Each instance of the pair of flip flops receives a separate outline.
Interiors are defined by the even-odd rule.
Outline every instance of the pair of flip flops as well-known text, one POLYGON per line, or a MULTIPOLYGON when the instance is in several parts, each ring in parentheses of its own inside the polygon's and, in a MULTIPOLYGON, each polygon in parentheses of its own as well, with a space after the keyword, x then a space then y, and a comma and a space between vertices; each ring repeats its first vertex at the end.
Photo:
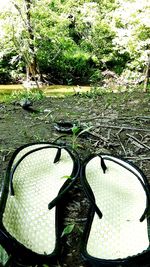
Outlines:
POLYGON ((79 176, 83 187, 83 188, 91 204, 89 210, 87 222, 82 238, 81 247, 81 254, 87 265, 93 267, 108 266, 143 266, 150 262, 150 258, 148 228, 148 217, 150 205, 150 190, 148 182, 145 176, 138 168, 126 161, 117 157, 109 155, 93 155, 81 162, 77 153, 73 150, 64 146, 47 143, 36 143, 23 146, 15 151, 8 165, 0 203, 0 243, 12 257, 16 265, 26 265, 47 264, 54 265, 61 256, 61 238, 63 230, 63 211, 68 200, 67 193, 74 184, 79 176))

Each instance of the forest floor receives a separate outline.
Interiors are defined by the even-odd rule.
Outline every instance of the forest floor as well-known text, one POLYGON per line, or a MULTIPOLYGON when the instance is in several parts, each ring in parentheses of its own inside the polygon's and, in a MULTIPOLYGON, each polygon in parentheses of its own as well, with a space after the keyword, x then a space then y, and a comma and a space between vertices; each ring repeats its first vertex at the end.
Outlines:
MULTIPOLYGON (((134 92, 110 93, 95 94, 87 93, 83 95, 77 94, 63 98, 54 98, 50 97, 33 101, 33 111, 28 111, 24 109, 15 101, 8 103, 0 103, 0 147, 1 185, 6 171, 6 167, 11 156, 15 149, 22 145, 27 143, 44 141, 51 142, 62 135, 55 129, 55 123, 59 121, 78 123, 84 129, 89 129, 89 134, 83 134, 75 139, 72 134, 68 134, 66 137, 62 138, 63 142, 74 146, 77 150, 83 159, 92 152, 107 153, 123 157, 134 163, 142 169, 150 183, 150 94, 137 91, 134 92)), ((86 222, 88 206, 89 205, 79 180, 70 193, 64 219, 64 227, 69 224, 76 224, 71 234, 66 235, 64 240, 62 261, 58 263, 58 267, 87 267, 80 257, 79 248, 81 237, 81 233, 84 228, 86 222)))

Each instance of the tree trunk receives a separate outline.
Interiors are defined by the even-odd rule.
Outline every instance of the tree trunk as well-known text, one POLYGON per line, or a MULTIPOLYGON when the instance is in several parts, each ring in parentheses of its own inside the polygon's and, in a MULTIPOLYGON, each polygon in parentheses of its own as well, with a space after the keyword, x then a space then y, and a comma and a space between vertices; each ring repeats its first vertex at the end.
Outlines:
POLYGON ((150 50, 148 53, 148 61, 147 65, 145 78, 144 85, 144 92, 147 92, 148 82, 149 84, 150 72, 150 50))
MULTIPOLYGON (((41 81, 42 79, 42 75, 41 75, 38 67, 36 55, 34 42, 35 40, 34 33, 31 21, 31 12, 32 0, 24 0, 25 6, 25 17, 23 16, 21 8, 14 2, 15 3, 13 3, 19 14, 21 18, 25 28, 27 32, 28 38, 28 42, 27 53, 22 53, 22 54, 23 57, 26 65, 26 78, 29 83, 31 80, 35 82, 36 86, 39 88, 38 80, 41 81)), ((15 45, 16 45, 16 42, 21 52, 23 52, 21 50, 20 43, 19 45, 17 41, 15 41, 15 45)), ((15 38, 13 39, 15 40, 15 38)))
POLYGON ((31 23, 31 8, 32 0, 25 0, 26 6, 26 24, 27 30, 29 37, 29 42, 30 58, 29 62, 27 62, 26 70, 27 78, 28 81, 33 80, 34 80, 37 86, 38 87, 39 87, 37 79, 37 77, 39 74, 38 68, 37 67, 37 63, 35 50, 34 41, 34 34, 33 29, 31 23))

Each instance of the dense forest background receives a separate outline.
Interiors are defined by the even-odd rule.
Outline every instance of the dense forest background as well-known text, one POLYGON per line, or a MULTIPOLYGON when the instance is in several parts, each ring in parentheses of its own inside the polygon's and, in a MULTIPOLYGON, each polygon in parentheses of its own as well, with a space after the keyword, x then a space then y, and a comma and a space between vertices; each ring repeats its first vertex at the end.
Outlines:
POLYGON ((150 5, 148 0, 99 0, 95 1, 71 0, 12 0, 6 8, 0 11, 0 84, 13 83, 19 83, 25 80, 30 80, 41 81, 50 84, 65 84, 69 85, 76 84, 80 85, 95 84, 101 84, 106 76, 115 79, 120 84, 138 84, 143 83, 148 84, 150 72, 150 5))

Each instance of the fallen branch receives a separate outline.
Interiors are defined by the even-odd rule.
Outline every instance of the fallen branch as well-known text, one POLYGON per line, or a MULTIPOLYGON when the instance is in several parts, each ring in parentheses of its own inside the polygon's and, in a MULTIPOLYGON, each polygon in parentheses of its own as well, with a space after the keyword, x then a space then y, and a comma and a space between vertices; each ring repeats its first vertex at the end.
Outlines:
POLYGON ((126 156, 123 158, 127 159, 131 160, 129 159, 133 160, 131 159, 140 161, 145 160, 150 160, 150 157, 140 157, 136 156, 138 157, 135 156, 131 157, 133 156, 130 157, 126 156))
POLYGON ((124 130, 139 131, 150 132, 150 129, 145 129, 132 127, 124 126, 120 126, 106 125, 99 125, 99 128, 107 128, 120 129, 124 130))
POLYGON ((133 136, 129 134, 126 134, 126 135, 138 143, 142 146, 150 150, 150 147, 139 140, 133 136))
POLYGON ((94 137, 98 138, 104 142, 109 142, 107 138, 103 137, 103 136, 94 132, 87 132, 88 134, 94 137))
POLYGON ((99 116, 95 116, 90 118, 81 119, 80 122, 96 120, 100 119, 105 120, 105 119, 109 120, 107 119, 112 120, 127 120, 136 119, 141 119, 141 120, 145 119, 143 120, 147 119, 145 120, 149 119, 150 121, 150 116, 131 116, 115 117, 115 118, 110 116, 100 115, 99 116))
POLYGON ((118 133, 116 135, 119 141, 123 151, 126 156, 127 154, 126 150, 122 142, 118 133))

